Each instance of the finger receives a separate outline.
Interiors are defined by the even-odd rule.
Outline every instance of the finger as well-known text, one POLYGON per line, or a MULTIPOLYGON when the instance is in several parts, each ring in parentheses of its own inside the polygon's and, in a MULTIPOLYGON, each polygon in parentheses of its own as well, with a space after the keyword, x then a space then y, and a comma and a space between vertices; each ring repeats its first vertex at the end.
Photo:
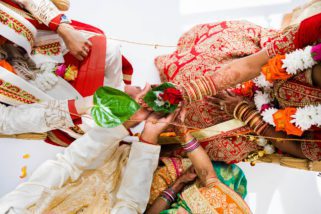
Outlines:
POLYGON ((226 90, 229 96, 235 97, 237 95, 231 90, 226 90))
POLYGON ((180 111, 180 109, 176 109, 172 114, 170 114, 165 118, 166 122, 171 122, 179 115, 180 111))
POLYGON ((142 97, 146 95, 144 94, 148 94, 147 93, 151 88, 150 84, 148 83, 146 83, 145 86, 142 91, 138 93, 136 97, 137 97, 136 100, 137 101, 138 100, 142 100, 143 98, 142 97))
POLYGON ((216 97, 207 97, 206 99, 212 103, 215 104, 220 105, 220 103, 224 100, 216 97))
POLYGON ((90 50, 87 46, 83 46, 83 50, 88 54, 90 50))
POLYGON ((85 51, 83 49, 80 53, 82 57, 86 58, 88 55, 89 54, 85 51))
POLYGON ((184 123, 186 116, 187 110, 184 108, 180 113, 179 118, 182 123, 184 123))
POLYGON ((84 57, 78 54, 74 56, 76 57, 75 58, 80 61, 83 61, 84 59, 84 57))
POLYGON ((85 43, 87 45, 90 47, 92 47, 92 43, 88 40, 86 40, 85 43))
POLYGON ((158 86, 158 84, 153 84, 152 83, 151 88, 154 88, 158 86))

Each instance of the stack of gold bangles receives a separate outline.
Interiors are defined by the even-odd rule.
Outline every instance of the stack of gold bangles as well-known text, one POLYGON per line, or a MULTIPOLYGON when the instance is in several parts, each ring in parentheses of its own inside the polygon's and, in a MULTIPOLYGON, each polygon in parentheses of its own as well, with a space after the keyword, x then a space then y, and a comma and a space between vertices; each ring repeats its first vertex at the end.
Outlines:
POLYGON ((253 129, 256 134, 261 135, 267 127, 268 125, 262 118, 262 117, 259 112, 254 109, 254 107, 250 106, 247 102, 243 101, 236 106, 234 110, 234 118, 242 121, 253 129))
POLYGON ((184 100, 188 102, 189 103, 194 102, 192 101, 202 100, 204 96, 213 96, 217 94, 217 92, 215 84, 211 78, 209 77, 202 77, 198 79, 194 81, 194 80, 182 85, 181 86, 183 90, 183 94, 184 100))

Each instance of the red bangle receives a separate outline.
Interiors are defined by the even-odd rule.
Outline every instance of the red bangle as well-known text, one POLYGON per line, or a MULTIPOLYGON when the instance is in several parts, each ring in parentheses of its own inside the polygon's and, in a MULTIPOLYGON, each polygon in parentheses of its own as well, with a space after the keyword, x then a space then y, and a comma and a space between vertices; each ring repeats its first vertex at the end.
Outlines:
POLYGON ((143 140, 141 136, 140 135, 139 140, 140 142, 152 145, 156 145, 155 144, 144 140, 144 138, 143 140))

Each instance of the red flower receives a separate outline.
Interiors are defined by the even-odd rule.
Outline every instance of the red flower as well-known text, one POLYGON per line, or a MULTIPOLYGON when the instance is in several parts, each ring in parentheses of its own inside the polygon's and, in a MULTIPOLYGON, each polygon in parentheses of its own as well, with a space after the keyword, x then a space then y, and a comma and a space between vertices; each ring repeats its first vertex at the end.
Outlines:
POLYGON ((160 95, 164 101, 168 101, 171 105, 179 104, 182 100, 183 101, 182 95, 180 91, 175 88, 169 88, 165 89, 163 94, 160 94, 160 95))

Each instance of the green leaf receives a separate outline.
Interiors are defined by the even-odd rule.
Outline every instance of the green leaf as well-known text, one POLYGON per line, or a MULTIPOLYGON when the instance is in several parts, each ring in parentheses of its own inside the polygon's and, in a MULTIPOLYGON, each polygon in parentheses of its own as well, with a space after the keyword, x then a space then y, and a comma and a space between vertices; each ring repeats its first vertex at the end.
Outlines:
POLYGON ((163 91, 168 88, 175 88, 175 86, 173 84, 166 82, 154 88, 145 95, 144 100, 146 104, 150 107, 156 112, 170 113, 174 112, 178 105, 168 105, 160 106, 156 105, 155 101, 157 98, 154 92, 155 91, 163 91))
POLYGON ((115 127, 121 124, 129 119, 140 107, 140 105, 128 95, 125 93, 116 89, 106 86, 100 88, 95 92, 93 100, 94 106, 91 111, 92 116, 97 125, 103 127, 108 128, 115 127))

